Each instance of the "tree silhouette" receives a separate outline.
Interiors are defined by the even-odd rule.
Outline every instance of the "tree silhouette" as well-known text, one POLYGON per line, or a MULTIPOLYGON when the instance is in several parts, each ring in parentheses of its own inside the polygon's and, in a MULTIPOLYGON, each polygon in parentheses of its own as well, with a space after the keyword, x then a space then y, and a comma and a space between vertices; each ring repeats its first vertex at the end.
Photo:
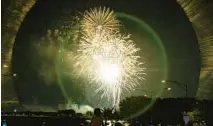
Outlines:
POLYGON ((120 113, 123 118, 129 118, 130 114, 131 115, 137 114, 138 116, 138 112, 140 112, 148 108, 149 105, 150 107, 151 101, 152 100, 146 97, 140 96, 137 97, 133 96, 134 97, 129 97, 125 99, 122 102, 121 100, 120 107, 120 113))

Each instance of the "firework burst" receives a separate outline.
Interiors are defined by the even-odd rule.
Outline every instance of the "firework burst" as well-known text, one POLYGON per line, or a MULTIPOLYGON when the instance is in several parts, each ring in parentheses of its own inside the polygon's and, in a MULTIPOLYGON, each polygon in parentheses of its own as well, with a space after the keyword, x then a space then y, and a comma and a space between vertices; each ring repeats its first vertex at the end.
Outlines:
POLYGON ((97 31, 97 29, 103 29, 107 31, 108 32, 114 33, 119 31, 119 22, 120 21, 116 20, 116 17, 113 11, 112 11, 108 8, 102 7, 97 8, 91 9, 89 11, 85 11, 84 16, 83 14, 83 19, 81 21, 81 27, 83 28, 82 30, 86 33, 90 32, 89 33, 89 34, 98 32, 97 31))
POLYGON ((90 11, 86 11, 81 21, 82 36, 79 43, 79 48, 75 57, 76 62, 75 67, 78 71, 78 75, 82 75, 86 76, 90 84, 96 87, 96 93, 100 92, 102 93, 101 97, 107 97, 108 99, 113 101, 114 106, 118 107, 123 90, 132 90, 144 79, 142 74, 145 74, 142 65, 143 64, 140 60, 140 56, 137 55, 140 49, 136 47, 135 43, 130 39, 130 35, 121 35, 119 32, 119 21, 115 17, 114 13, 108 9, 99 7, 101 8, 90 9, 90 11))

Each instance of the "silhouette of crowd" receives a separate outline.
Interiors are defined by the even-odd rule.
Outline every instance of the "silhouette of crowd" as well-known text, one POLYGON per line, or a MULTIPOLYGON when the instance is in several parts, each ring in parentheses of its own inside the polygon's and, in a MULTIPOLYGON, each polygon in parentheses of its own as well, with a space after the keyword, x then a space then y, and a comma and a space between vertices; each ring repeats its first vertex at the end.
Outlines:
POLYGON ((186 99, 184 98, 180 98, 176 99, 172 98, 166 99, 155 99, 153 106, 150 103, 153 99, 146 98, 139 96, 137 97, 132 97, 124 99, 120 104, 120 111, 112 111, 113 109, 108 108, 103 110, 96 108, 93 113, 89 111, 84 115, 80 113, 77 113, 73 110, 61 110, 57 112, 18 112, 20 111, 12 112, 2 112, 2 126, 17 126, 21 125, 28 126, 67 126, 71 125, 76 126, 107 126, 111 121, 114 126, 120 126, 124 125, 117 121, 125 121, 134 126, 141 125, 145 126, 152 125, 157 125, 161 124, 161 126, 175 125, 184 125, 183 116, 189 116, 190 118, 188 126, 193 125, 201 125, 213 126, 213 119, 212 121, 213 113, 213 101, 205 100, 198 100, 191 98, 186 99), (151 105, 145 112, 139 113, 141 109, 147 105, 151 105), (136 113, 138 114, 135 116, 130 116, 133 115, 136 113))

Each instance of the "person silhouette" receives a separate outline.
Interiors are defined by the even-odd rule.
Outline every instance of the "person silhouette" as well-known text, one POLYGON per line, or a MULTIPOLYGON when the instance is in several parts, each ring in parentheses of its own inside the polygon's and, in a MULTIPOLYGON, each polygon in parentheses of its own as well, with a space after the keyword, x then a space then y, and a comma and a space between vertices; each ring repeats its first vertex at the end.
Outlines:
POLYGON ((91 122, 91 126, 104 126, 103 119, 101 112, 101 109, 99 108, 95 108, 93 118, 92 116, 91 122))

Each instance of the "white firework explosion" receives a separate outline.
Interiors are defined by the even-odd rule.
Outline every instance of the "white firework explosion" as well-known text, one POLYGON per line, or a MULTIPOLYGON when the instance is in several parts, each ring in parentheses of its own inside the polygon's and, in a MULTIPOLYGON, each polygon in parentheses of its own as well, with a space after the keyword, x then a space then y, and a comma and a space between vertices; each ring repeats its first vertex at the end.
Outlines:
POLYGON ((102 97, 106 97, 110 100, 112 97, 113 101, 113 105, 117 107, 119 106, 121 95, 124 90, 132 90, 144 79, 142 74, 145 74, 144 69, 142 66, 143 63, 140 61, 140 57, 137 53, 141 50, 136 47, 135 43, 130 39, 130 35, 125 36, 119 33, 119 21, 115 17, 114 13, 108 9, 103 8, 97 8, 86 11, 81 22, 81 27, 83 35, 80 40, 79 45, 78 53, 75 57, 76 63, 74 67, 77 68, 78 74, 86 76, 90 84, 96 87, 96 92, 102 92, 102 97))
MULTIPOLYGON (((108 32, 114 33, 119 31, 119 26, 120 26, 119 22, 116 18, 116 16, 113 11, 112 11, 108 8, 104 7, 100 7, 98 8, 90 9, 89 11, 85 11, 84 16, 83 14, 83 19, 81 21, 81 25, 83 29, 82 29, 85 33, 90 32, 95 33, 96 31, 97 33, 97 29, 103 29, 107 31, 108 32)), ((90 34, 92 33, 88 33, 90 34)))

